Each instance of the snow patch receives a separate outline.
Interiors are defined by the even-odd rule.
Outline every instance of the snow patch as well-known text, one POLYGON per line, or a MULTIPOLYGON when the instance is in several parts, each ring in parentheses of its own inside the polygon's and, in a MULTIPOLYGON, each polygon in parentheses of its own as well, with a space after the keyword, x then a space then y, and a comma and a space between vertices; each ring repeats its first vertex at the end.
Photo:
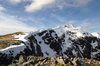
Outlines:
POLYGON ((95 32, 93 33, 92 34, 92 35, 98 38, 100 38, 100 34, 95 32))
POLYGON ((54 57, 56 54, 55 50, 54 52, 53 49, 50 48, 49 45, 45 44, 43 40, 42 39, 42 35, 41 37, 37 35, 35 37, 38 41, 39 39, 38 44, 40 40, 41 42, 41 44, 39 44, 43 53, 45 57, 48 56, 46 57, 50 56, 48 57, 54 57), (45 54, 48 53, 50 55, 45 54))
POLYGON ((14 35, 15 39, 16 40, 27 41, 25 38, 28 34, 29 33, 25 33, 25 35, 20 34, 18 35, 14 35))
POLYGON ((11 54, 12 51, 14 57, 26 48, 26 46, 22 43, 19 45, 12 45, 4 49, 0 49, 0 52, 3 53, 7 54, 11 54))

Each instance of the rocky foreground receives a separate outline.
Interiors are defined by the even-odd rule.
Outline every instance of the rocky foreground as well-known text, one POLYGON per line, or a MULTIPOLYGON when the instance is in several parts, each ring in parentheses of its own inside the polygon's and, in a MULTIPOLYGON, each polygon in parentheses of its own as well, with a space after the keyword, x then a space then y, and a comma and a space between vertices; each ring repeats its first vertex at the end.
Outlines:
POLYGON ((48 57, 40 57, 30 56, 26 57, 22 55, 20 55, 19 60, 13 60, 13 62, 9 65, 7 66, 100 66, 100 61, 95 60, 91 59, 81 58, 72 58, 64 57, 60 56, 55 58, 53 56, 52 58, 48 57))

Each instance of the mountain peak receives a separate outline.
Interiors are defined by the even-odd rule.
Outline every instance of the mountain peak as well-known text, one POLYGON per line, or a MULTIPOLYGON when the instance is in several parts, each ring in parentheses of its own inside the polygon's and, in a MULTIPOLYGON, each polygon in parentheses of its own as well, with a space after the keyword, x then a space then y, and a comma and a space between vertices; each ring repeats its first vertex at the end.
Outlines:
MULTIPOLYGON (((6 45, 6 47, 1 48, 0 51, 0 59, 3 58, 8 61, 9 60, 11 60, 11 58, 18 58, 20 54, 27 56, 31 55, 36 56, 52 57, 59 56, 75 57, 88 58, 92 58, 98 60, 100 60, 100 39, 95 36, 92 34, 88 32, 82 31, 80 27, 75 27, 71 25, 69 26, 62 26, 55 28, 48 29, 36 31, 37 32, 32 32, 21 34, 20 33, 16 34, 13 35, 13 40, 11 41, 18 41, 16 42, 6 42, 7 44, 3 43, 5 44, 0 44, 0 46, 2 46, 6 45)), ((4 63, 4 61, 0 60, 0 62, 4 63)), ((99 34, 97 33, 96 33, 97 35, 99 34)))
POLYGON ((93 33, 92 34, 92 35, 98 38, 100 38, 100 33, 96 32, 95 32, 93 33))

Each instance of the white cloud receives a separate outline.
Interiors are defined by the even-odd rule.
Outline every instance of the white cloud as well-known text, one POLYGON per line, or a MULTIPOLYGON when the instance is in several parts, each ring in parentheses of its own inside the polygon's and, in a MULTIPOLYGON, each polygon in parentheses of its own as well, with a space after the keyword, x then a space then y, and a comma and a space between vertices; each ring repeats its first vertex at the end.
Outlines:
MULTIPOLYGON (((17 17, 9 15, 6 13, 0 12, 0 34, 5 34, 15 32, 22 31, 26 32, 31 31, 35 31, 37 29, 33 27, 32 27, 21 21, 17 19, 17 17)), ((0 6, 0 8, 1 8, 1 7, 0 6)))
POLYGON ((0 12, 5 11, 7 10, 1 5, 0 6, 0 12))
POLYGON ((23 7, 25 7, 25 11, 31 13, 32 12, 36 12, 45 8, 45 7, 48 8, 48 6, 51 7, 56 8, 54 7, 61 9, 63 9, 65 7, 79 7, 85 5, 86 5, 94 0, 6 0, 12 4, 16 5, 20 3, 26 3, 24 2, 28 3, 23 7), (30 5, 29 3, 30 1, 30 5))
POLYGON ((32 3, 26 6, 25 9, 27 12, 34 12, 40 10, 48 5, 49 5, 53 3, 54 3, 55 0, 33 0, 32 3))
POLYGON ((21 0, 9 0, 9 2, 15 5, 21 3, 23 1, 21 0))
POLYGON ((35 12, 41 10, 45 7, 48 7, 48 5, 54 7, 58 7, 56 8, 63 9, 65 7, 79 7, 85 5, 86 5, 92 1, 94 0, 34 0, 30 3, 32 4, 27 4, 29 5, 25 6, 25 11, 28 12, 35 12))
POLYGON ((97 17, 95 18, 83 20, 85 21, 83 22, 88 24, 88 25, 87 29, 88 27, 90 31, 95 32, 93 31, 100 32, 100 17, 97 17))
POLYGON ((91 18, 93 19, 89 18, 82 20, 72 20, 66 21, 66 23, 75 24, 73 25, 81 26, 82 30, 92 32, 100 32, 100 17, 95 17, 97 18, 91 18))
POLYGON ((55 2, 57 8, 58 6, 61 10, 62 9, 65 7, 80 7, 86 5, 94 0, 56 0, 56 4, 55 2))
POLYGON ((56 14, 52 13, 51 12, 50 17, 51 17, 59 21, 60 22, 64 22, 66 20, 64 18, 56 14))

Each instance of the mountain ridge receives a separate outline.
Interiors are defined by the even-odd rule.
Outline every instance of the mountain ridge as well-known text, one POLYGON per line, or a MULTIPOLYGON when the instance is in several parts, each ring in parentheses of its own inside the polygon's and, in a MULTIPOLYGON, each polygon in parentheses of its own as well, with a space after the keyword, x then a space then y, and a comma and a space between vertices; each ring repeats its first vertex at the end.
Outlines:
MULTIPOLYGON (((6 48, 2 49, 0 49, 0 58, 5 58, 6 60, 10 60, 14 58, 18 59, 17 58, 21 55, 25 55, 27 56, 31 55, 35 56, 52 57, 61 56, 74 57, 89 58, 89 59, 92 58, 98 60, 100 60, 100 41, 99 37, 97 37, 92 34, 88 32, 85 32, 80 29, 80 27, 75 27, 71 25, 69 26, 62 26, 57 28, 41 30, 34 32, 33 32, 22 34, 12 35, 14 36, 14 40, 22 41, 17 45, 15 43, 13 44, 12 44, 6 48)), ((0 62, 4 63, 4 60, 2 59, 0 59, 0 62)), ((7 62, 9 63, 12 61, 7 62)))

